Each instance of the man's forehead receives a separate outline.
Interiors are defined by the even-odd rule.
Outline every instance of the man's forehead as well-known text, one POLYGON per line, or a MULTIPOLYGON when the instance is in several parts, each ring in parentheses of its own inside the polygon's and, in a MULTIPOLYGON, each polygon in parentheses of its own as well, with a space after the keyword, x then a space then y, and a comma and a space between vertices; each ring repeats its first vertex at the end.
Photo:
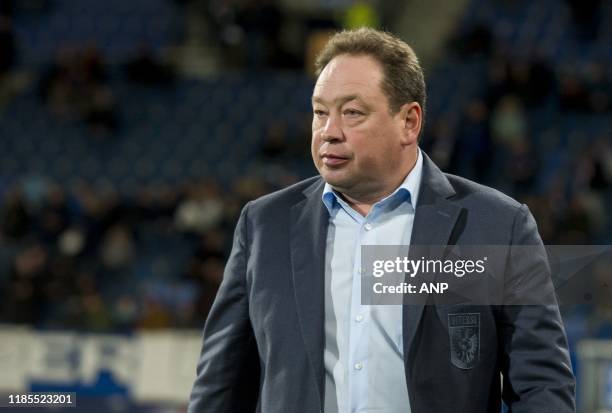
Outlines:
POLYGON ((351 74, 359 76, 365 74, 369 75, 381 73, 381 67, 377 59, 372 56, 364 54, 355 55, 349 54, 340 54, 331 59, 321 72, 321 77, 329 77, 336 74, 341 73, 345 76, 351 74))
POLYGON ((323 70, 319 76, 314 87, 312 98, 313 102, 322 101, 331 101, 336 102, 342 100, 365 100, 370 95, 380 93, 380 84, 382 79, 382 75, 379 65, 369 56, 362 55, 358 56, 346 55, 340 55, 331 60, 323 70))

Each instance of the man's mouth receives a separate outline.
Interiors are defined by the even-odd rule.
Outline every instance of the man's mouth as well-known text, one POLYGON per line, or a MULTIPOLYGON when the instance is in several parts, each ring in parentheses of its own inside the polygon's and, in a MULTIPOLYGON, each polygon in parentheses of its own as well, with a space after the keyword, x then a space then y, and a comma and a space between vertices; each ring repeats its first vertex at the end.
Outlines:
POLYGON ((348 162, 349 158, 333 154, 332 154, 325 153, 321 155, 324 165, 333 167, 335 166, 339 166, 348 162))

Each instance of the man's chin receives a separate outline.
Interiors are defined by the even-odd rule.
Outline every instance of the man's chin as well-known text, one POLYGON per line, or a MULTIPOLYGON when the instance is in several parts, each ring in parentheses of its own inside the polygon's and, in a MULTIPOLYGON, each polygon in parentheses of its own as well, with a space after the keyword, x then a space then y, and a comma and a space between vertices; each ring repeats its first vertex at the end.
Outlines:
POLYGON ((352 182, 348 179, 344 178, 344 179, 337 177, 331 176, 322 176, 326 183, 330 185, 335 191, 343 193, 348 191, 352 186, 352 182))
POLYGON ((319 172, 324 181, 334 188, 335 191, 343 192, 352 188, 356 185, 359 185, 359 178, 354 174, 352 170, 346 167, 338 168, 330 168, 326 166, 321 167, 323 168, 319 168, 319 172))
POLYGON ((347 179, 340 174, 334 171, 330 172, 331 171, 322 171, 321 176, 325 181, 327 183, 335 188, 335 187, 340 186, 344 186, 345 183, 347 179))

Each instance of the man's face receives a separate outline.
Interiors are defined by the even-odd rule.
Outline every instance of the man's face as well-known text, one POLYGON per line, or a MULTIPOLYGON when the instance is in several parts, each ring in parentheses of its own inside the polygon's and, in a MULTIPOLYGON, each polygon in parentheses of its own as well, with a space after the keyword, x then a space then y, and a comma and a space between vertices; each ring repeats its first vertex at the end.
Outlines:
MULTIPOLYGON (((357 199, 375 198, 386 195, 399 185, 407 173, 405 166, 407 143, 416 142, 416 135, 412 141, 406 134, 405 111, 401 110, 395 115, 391 114, 387 98, 381 89, 383 74, 379 63, 369 56, 340 55, 331 60, 320 74, 313 91, 312 156, 316 167, 324 180, 341 193, 357 199)), ((416 150, 416 144, 411 146, 416 150)))

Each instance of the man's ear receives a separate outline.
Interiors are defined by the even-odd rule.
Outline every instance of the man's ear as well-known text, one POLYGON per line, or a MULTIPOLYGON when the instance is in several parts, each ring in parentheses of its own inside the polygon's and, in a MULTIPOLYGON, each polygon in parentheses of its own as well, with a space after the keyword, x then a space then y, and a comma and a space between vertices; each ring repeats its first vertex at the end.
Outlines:
POLYGON ((410 102, 412 103, 407 103, 401 106, 399 115, 403 124, 402 143, 405 145, 410 145, 417 142, 422 124, 422 110, 420 106, 417 102, 410 102))

